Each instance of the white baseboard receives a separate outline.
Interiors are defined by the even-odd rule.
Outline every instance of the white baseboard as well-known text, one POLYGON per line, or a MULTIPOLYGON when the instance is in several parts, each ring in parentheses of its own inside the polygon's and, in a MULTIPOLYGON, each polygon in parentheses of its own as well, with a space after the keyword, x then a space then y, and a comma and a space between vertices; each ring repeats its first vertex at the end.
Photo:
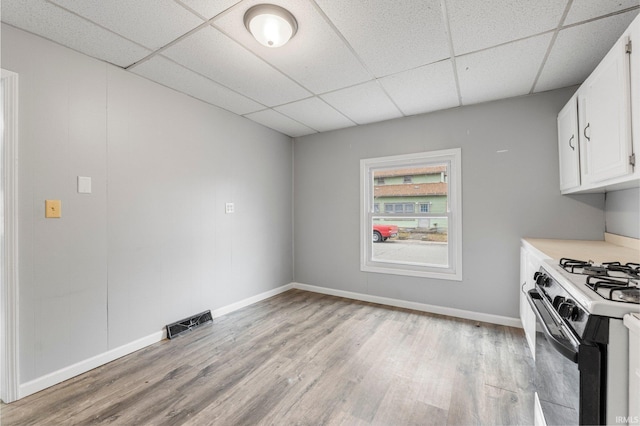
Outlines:
POLYGON ((444 315, 471 320, 501 325, 518 328, 522 328, 521 319, 457 309, 389 298, 327 288, 299 283, 293 283, 293 288, 351 299, 373 303, 415 310, 425 312, 444 315))
MULTIPOLYGON (((18 399, 22 398, 40 391, 69 379, 139 350, 158 342, 166 338, 166 329, 163 330, 82 361, 19 385, 18 392, 18 399)), ((219 317, 276 295, 293 288, 293 284, 291 283, 240 301, 212 311, 213 318, 219 317)))
POLYGON ((219 317, 253 304, 271 297, 284 292, 293 288, 293 282, 282 286, 262 293, 248 298, 224 307, 212 311, 213 318, 219 317))
MULTIPOLYGON (((431 313, 508 326, 521 328, 521 324, 519 319, 450 308, 363 294, 297 283, 290 283, 274 289, 212 311, 212 316, 216 318, 284 292, 293 288, 351 299, 431 313)), ((81 374, 160 341, 166 337, 166 330, 163 330, 69 366, 20 385, 18 391, 18 399, 25 397, 81 374)))
POLYGON ((108 351, 59 370, 53 372, 23 384, 20 384, 18 392, 18 399, 22 398, 86 372, 160 341, 166 336, 166 331, 160 331, 108 351))

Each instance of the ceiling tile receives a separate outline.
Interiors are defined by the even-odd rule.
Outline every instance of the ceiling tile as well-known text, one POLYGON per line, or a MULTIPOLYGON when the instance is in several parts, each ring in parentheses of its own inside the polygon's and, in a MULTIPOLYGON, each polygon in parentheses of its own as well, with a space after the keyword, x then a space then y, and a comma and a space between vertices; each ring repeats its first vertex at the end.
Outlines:
POLYGON ((459 106, 453 66, 450 60, 446 60, 379 79, 380 83, 405 115, 412 115, 459 106))
POLYGON ((638 13, 633 11, 622 14, 615 15, 595 21, 561 30, 554 44, 535 88, 535 92, 550 90, 582 83, 593 70, 611 48, 638 13))
POLYGON ((528 94, 532 87, 539 69, 542 64, 553 34, 549 33, 544 35, 515 42, 479 52, 466 55, 456 58, 456 63, 462 99, 462 103, 466 105, 528 94))
POLYGON ((189 95, 237 114, 244 114, 260 110, 263 106, 212 81, 161 56, 156 56, 131 69, 132 72, 189 95))
POLYGON ((269 49, 258 44, 243 26, 243 13, 261 0, 0 0, 2 21, 101 60, 107 61, 171 88, 295 136, 423 113, 457 106, 462 96, 462 105, 529 93, 541 63, 545 61, 533 91, 548 90, 581 83, 640 11, 639 0, 268 0, 289 9, 297 18, 300 32, 281 49, 269 49), (557 28, 566 10, 564 28, 557 28), (457 58, 452 61, 449 57, 453 49, 457 58))
POLYGON ((450 57, 449 40, 445 28, 440 0, 412 0, 408 1, 378 0, 373 8, 370 0, 316 0, 316 2, 331 20, 376 77, 380 77, 408 69, 414 68, 450 57))
POLYGON ((595 18, 622 10, 633 7, 638 7, 640 4, 639 0, 573 0, 570 10, 565 20, 564 25, 568 25, 579 22, 595 18))
POLYGON ((270 109, 246 115, 244 116, 256 122, 292 137, 298 137, 314 133, 316 133, 316 131, 305 126, 273 110, 270 109))
POLYGON ((455 54, 459 55, 498 45, 503 43, 537 34, 557 28, 559 24, 567 2, 566 0, 499 0, 485 1, 447 0, 449 19, 455 54))
POLYGON ((386 120, 401 117, 401 113, 378 84, 377 82, 373 81, 326 94, 321 96, 322 99, 346 116, 358 124, 363 124, 386 120))
POLYGON ((313 93, 318 94, 370 80, 372 77, 348 47, 312 4, 308 1, 294 0, 269 1, 290 11, 295 17, 298 23, 298 32, 285 46, 275 49, 262 46, 252 37, 245 27, 243 21, 244 14, 251 6, 263 2, 260 0, 245 0, 227 13, 213 21, 213 25, 299 83, 313 93))
POLYGON ((108 0, 49 0, 118 34, 151 49, 157 49, 164 46, 178 37, 186 33, 204 22, 203 20, 171 0, 108 0))
POLYGON ((301 123, 311 128, 321 132, 353 126, 356 124, 317 97, 307 99, 274 108, 276 110, 301 123))
POLYGON ((88 55, 122 67, 127 66, 141 59, 152 52, 138 45, 43 0, 1 0, 1 21, 41 36, 88 55))
POLYGON ((239 2, 239 0, 218 0, 214 1, 210 0, 175 0, 177 3, 182 4, 190 8, 208 20, 210 19, 239 2))
POLYGON ((264 105, 273 106, 282 104, 309 97, 310 93, 290 79, 214 28, 207 26, 183 39, 163 52, 164 55, 185 66, 264 105))

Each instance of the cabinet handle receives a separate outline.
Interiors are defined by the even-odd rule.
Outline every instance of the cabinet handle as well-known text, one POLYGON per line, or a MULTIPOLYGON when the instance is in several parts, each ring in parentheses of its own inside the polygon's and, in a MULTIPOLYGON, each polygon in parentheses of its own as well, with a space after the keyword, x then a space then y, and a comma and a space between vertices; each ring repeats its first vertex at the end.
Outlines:
POLYGON ((585 137, 589 142, 591 137, 587 136, 587 130, 590 126, 590 123, 588 123, 586 127, 584 129, 583 133, 585 137))
POLYGON ((575 137, 575 135, 572 135, 570 139, 569 140, 569 145, 572 150, 575 150, 575 148, 572 144, 572 142, 575 137))

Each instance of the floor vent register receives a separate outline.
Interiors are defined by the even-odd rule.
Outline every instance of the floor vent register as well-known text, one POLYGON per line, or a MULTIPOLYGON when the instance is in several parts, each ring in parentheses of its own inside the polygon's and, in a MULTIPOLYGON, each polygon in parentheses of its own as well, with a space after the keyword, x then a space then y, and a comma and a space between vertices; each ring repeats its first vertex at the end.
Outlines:
POLYGON ((213 320, 210 310, 206 311, 173 323, 166 326, 167 332, 167 337, 171 339, 182 333, 192 330, 204 324, 211 323, 213 320))

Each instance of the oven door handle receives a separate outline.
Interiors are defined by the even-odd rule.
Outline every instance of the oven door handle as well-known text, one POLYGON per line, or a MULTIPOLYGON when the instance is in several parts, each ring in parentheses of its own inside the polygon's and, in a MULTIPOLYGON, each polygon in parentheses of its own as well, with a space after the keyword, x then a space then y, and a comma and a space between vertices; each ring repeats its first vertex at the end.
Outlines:
POLYGON ((527 291, 527 299, 533 310, 538 322, 542 327, 543 333, 552 346, 562 355, 574 363, 578 363, 578 349, 576 344, 566 335, 568 332, 563 324, 557 324, 552 315, 545 306, 543 300, 543 296, 535 289, 527 291), (552 327, 559 332, 553 333, 548 323, 552 322, 552 327), (546 315, 540 310, 543 309, 546 315), (545 321, 545 315, 547 318, 545 321))

